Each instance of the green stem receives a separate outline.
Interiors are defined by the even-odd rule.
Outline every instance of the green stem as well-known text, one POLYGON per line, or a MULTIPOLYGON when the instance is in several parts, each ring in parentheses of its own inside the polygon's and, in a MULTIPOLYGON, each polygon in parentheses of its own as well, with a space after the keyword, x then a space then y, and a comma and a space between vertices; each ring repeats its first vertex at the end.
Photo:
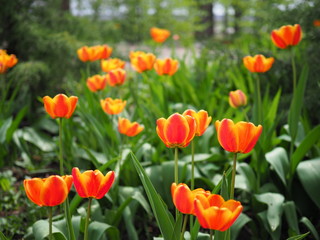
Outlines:
POLYGON ((88 230, 90 215, 91 205, 92 199, 93 198, 89 197, 88 206, 86 220, 85 225, 84 236, 84 240, 88 240, 88 230))
POLYGON ((260 79, 258 74, 257 77, 257 78, 255 82, 255 87, 256 103, 256 124, 261 124, 262 122, 262 109, 261 98, 260 83, 260 79))
POLYGON ((213 240, 213 230, 210 229, 210 240, 213 240))
POLYGON ((64 175, 63 162, 63 152, 62 137, 62 118, 59 118, 59 152, 60 168, 60 174, 61 176, 64 175))
POLYGON ((246 121, 249 122, 250 122, 250 121, 247 114, 244 109, 244 107, 240 107, 241 110, 244 116, 246 121))
POLYGON ((191 190, 194 190, 194 166, 195 168, 194 164, 195 166, 194 157, 194 140, 192 140, 191 145, 192 160, 191 164, 192 162, 191 167, 191 190))
POLYGON ((234 191, 235 181, 236 169, 237 153, 234 153, 233 162, 232 177, 231 183, 230 194, 230 199, 234 199, 234 191))
POLYGON ((185 214, 184 219, 182 231, 180 236, 180 240, 183 240, 184 239, 184 235, 186 228, 186 227, 188 216, 189 215, 185 214))
POLYGON ((291 55, 292 70, 293 72, 293 93, 295 93, 296 87, 297 78, 295 61, 294 50, 294 48, 292 48, 291 55))
POLYGON ((174 165, 175 163, 174 167, 175 165, 174 172, 174 179, 176 184, 178 184, 178 178, 179 180, 178 173, 178 147, 175 147, 175 152, 174 165))
POLYGON ((49 240, 53 240, 52 229, 52 208, 54 207, 50 207, 48 208, 49 220, 49 240))

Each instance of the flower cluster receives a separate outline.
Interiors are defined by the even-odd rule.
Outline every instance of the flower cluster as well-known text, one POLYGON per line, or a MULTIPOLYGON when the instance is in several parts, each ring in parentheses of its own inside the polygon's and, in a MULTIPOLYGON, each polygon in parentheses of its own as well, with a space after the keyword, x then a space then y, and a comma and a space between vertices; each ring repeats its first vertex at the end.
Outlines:
POLYGON ((96 45, 98 46, 87 47, 89 46, 84 46, 78 49, 77 52, 79 59, 84 62, 91 61, 95 61, 109 58, 112 53, 112 48, 107 45, 96 45))

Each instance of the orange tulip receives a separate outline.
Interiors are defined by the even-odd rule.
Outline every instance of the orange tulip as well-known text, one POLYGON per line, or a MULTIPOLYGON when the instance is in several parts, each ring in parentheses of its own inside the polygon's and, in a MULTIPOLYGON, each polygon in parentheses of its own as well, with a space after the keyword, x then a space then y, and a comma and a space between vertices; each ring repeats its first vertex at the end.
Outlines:
POLYGON ((246 68, 251 72, 255 72, 262 73, 267 71, 271 68, 274 61, 274 59, 273 57, 267 58, 260 54, 258 55, 253 56, 255 57, 249 56, 247 56, 243 58, 243 61, 246 68))
POLYGON ((142 51, 138 51, 134 52, 130 52, 130 60, 132 68, 136 71, 140 73, 152 69, 156 58, 154 54, 150 53, 140 52, 142 51))
POLYGON ((198 136, 199 136, 203 135, 210 123, 212 119, 212 117, 208 117, 208 115, 207 111, 201 110, 198 113, 191 109, 187 109, 183 114, 184 116, 188 115, 194 118, 196 122, 196 131, 195 135, 198 136))
POLYGON ((320 19, 317 19, 313 21, 313 25, 316 27, 320 27, 320 19))
POLYGON ((174 205, 179 211, 185 214, 194 214, 194 201, 197 195, 201 195, 208 196, 210 195, 210 192, 205 190, 201 188, 196 189, 191 191, 187 185, 183 183, 181 183, 177 185, 176 183, 172 183, 171 188, 171 193, 174 205))
POLYGON ((245 94, 240 90, 235 90, 237 91, 230 91, 229 96, 229 103, 231 107, 236 108, 243 106, 245 106, 247 103, 247 98, 245 94))
POLYGON ((128 119, 119 117, 118 122, 118 129, 120 133, 128 136, 131 137, 135 136, 141 132, 144 128, 144 127, 140 125, 136 122, 132 122, 132 124, 128 119))
POLYGON ((294 46, 296 45, 301 41, 302 37, 302 32, 301 28, 299 24, 295 24, 294 26, 290 25, 287 25, 283 26, 280 28, 272 31, 271 36, 272 42, 278 47, 282 49, 284 49, 290 46, 294 46))
POLYGON ((195 134, 196 128, 196 122, 194 118, 190 116, 184 116, 180 114, 176 113, 171 115, 168 119, 161 118, 157 120, 157 125, 156 130, 158 135, 165 145, 170 148, 179 147, 184 147, 188 146, 190 142, 193 138, 195 134))
POLYGON ((113 87, 114 86, 119 86, 123 84, 125 80, 126 76, 126 71, 120 68, 112 70, 106 75, 106 77, 107 81, 109 85, 113 87))
POLYGON ((194 203, 194 211, 197 218, 201 226, 204 228, 215 230, 224 231, 228 229, 235 221, 241 213, 243 208, 240 202, 231 199, 226 202, 221 196, 216 194, 212 194, 207 197, 201 194, 196 196, 194 203))
POLYGON ((150 34, 153 40, 158 43, 163 43, 170 35, 171 34, 169 30, 153 27, 150 30, 150 34))
POLYGON ((44 106, 46 111, 53 119, 56 118, 67 118, 67 119, 71 117, 76 107, 77 101, 78 101, 78 97, 72 96, 68 98, 66 95, 62 94, 58 94, 52 99, 51 97, 47 96, 43 97, 44 106))
POLYGON ((91 90, 89 91, 95 92, 101 90, 103 90, 105 88, 107 81, 107 80, 106 76, 99 75, 95 75, 87 79, 87 87, 91 90))
POLYGON ((101 65, 102 71, 107 72, 108 72, 115 69, 120 68, 124 69, 125 65, 125 62, 117 58, 113 58, 111 59, 112 58, 105 60, 101 60, 101 65))
POLYGON ((24 180, 24 186, 26 193, 27 197, 34 203, 40 206, 55 206, 60 204, 64 202, 67 197, 69 192, 72 185, 73 179, 71 175, 62 176, 53 175, 43 179, 39 178, 35 178, 29 179, 24 180))
POLYGON ((18 60, 14 54, 12 54, 8 55, 6 51, 7 50, 0 49, 0 74, 2 74, 6 72, 8 68, 12 68, 13 66, 17 64, 18 60))
POLYGON ((163 60, 159 59, 157 59, 154 64, 154 68, 156 71, 158 75, 168 75, 172 76, 178 69, 178 61, 170 58, 167 58, 163 60))
POLYGON ((76 167, 72 169, 72 174, 74 181, 74 185, 79 196, 83 198, 87 198, 91 197, 97 199, 101 199, 108 192, 111 187, 113 183, 115 178, 115 174, 114 171, 109 171, 105 176, 98 170, 88 170, 82 173, 80 172, 78 168, 76 168, 76 167))
POLYGON ((262 125, 255 126, 252 122, 244 122, 242 121, 235 124, 232 120, 228 119, 224 119, 221 121, 215 121, 215 127, 217 132, 218 140, 221 146, 227 151, 235 153, 247 153, 251 151, 260 137, 262 130, 262 125))
POLYGON ((100 102, 101 106, 105 113, 110 114, 118 114, 122 112, 126 104, 126 101, 124 101, 121 99, 114 99, 107 97, 109 98, 103 99, 105 100, 100 100, 100 102))
POLYGON ((91 47, 85 46, 78 49, 77 52, 79 59, 84 62, 89 61, 94 61, 102 59, 109 58, 112 52, 112 48, 107 45, 96 45, 98 46, 93 46, 91 47))

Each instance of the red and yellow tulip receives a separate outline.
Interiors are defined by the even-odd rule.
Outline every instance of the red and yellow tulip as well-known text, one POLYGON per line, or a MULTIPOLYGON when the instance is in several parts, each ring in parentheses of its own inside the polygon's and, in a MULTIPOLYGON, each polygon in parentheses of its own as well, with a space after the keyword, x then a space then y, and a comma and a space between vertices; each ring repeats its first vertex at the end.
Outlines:
POLYGON ((121 99, 113 99, 109 97, 103 100, 100 100, 100 102, 101 106, 105 113, 110 114, 117 114, 121 113, 126 105, 126 101, 124 101, 121 99))
POLYGON ((146 53, 141 51, 138 51, 134 52, 130 52, 130 60, 132 68, 136 71, 140 73, 146 71, 150 70, 152 69, 156 58, 154 54, 150 53, 146 53))
POLYGON ((6 72, 8 68, 12 68, 13 66, 17 64, 18 60, 14 54, 7 54, 6 50, 0 49, 0 74, 2 74, 6 72))
POLYGON ((72 174, 74 181, 74 185, 79 196, 83 198, 91 198, 100 199, 105 196, 105 195, 109 190, 111 187, 113 183, 115 178, 115 174, 113 171, 109 171, 105 176, 98 170, 88 170, 82 173, 81 173, 79 169, 75 167, 75 168, 72 169, 72 174))
POLYGON ((249 56, 247 56, 243 58, 243 62, 246 68, 251 72, 256 73, 254 72, 262 73, 266 72, 271 69, 273 62, 274 64, 274 59, 273 57, 267 58, 264 56, 260 54, 258 55, 253 56, 255 57, 249 56))
POLYGON ((118 129, 120 133, 130 137, 136 136, 138 134, 145 128, 136 122, 132 122, 129 120, 128 119, 119 117, 118 122, 118 129))
POLYGON ((252 122, 244 122, 242 121, 235 124, 232 120, 228 119, 224 119, 221 121, 215 121, 215 127, 217 132, 218 140, 221 146, 227 151, 235 153, 247 153, 251 151, 260 137, 262 130, 262 125, 255 126, 252 122))
POLYGON ((99 75, 95 75, 93 76, 88 78, 87 81, 87 87, 91 90, 89 91, 95 92, 101 90, 102 90, 106 87, 107 81, 107 80, 106 76, 99 75))
POLYGON ((189 187, 185 184, 181 183, 177 185, 176 183, 172 183, 171 188, 171 193, 174 205, 181 213, 188 214, 194 214, 194 201, 197 195, 201 195, 208 196, 210 195, 210 192, 205 190, 201 188, 196 189, 191 191, 189 187))
POLYGON ((34 203, 40 206, 54 206, 59 205, 65 201, 68 195, 72 185, 73 181, 73 177, 70 175, 63 176, 53 175, 46 178, 36 178, 28 179, 24 180, 24 186, 27 197, 34 203))
POLYGON ((176 113, 171 115, 168 119, 162 118, 158 119, 156 123, 157 125, 156 130, 158 135, 165 145, 170 148, 179 147, 185 147, 189 145, 190 141, 194 138, 196 131, 196 120, 192 117, 188 115, 184 116, 180 114, 176 113))
POLYGON ((73 96, 69 97, 63 94, 59 94, 52 98, 48 96, 43 97, 44 106, 46 111, 53 119, 56 118, 67 118, 67 119, 71 117, 76 107, 77 101, 78 101, 78 97, 73 96))
POLYGON ((102 71, 107 72, 108 72, 115 69, 120 68, 124 69, 125 65, 125 62, 117 58, 109 58, 111 59, 101 60, 101 67, 102 71))
POLYGON ((226 231, 235 221, 241 213, 243 208, 240 202, 231 199, 226 202, 220 195, 214 194, 207 196, 200 194, 196 196, 194 203, 194 211, 197 218, 200 224, 204 228, 222 231, 226 231))
POLYGON ((79 59, 84 62, 89 61, 94 61, 109 58, 112 53, 112 48, 107 45, 96 45, 98 46, 87 47, 89 46, 84 46, 78 49, 77 52, 79 59))
POLYGON ((165 58, 167 59, 157 59, 154 64, 154 68, 158 75, 167 75, 171 76, 176 73, 177 69, 178 71, 178 66, 179 64, 177 60, 174 60, 170 58, 165 58))
POLYGON ((290 46, 294 46, 298 44, 301 41, 302 37, 302 32, 301 28, 299 24, 295 24, 294 26, 290 25, 286 25, 281 27, 278 29, 272 31, 271 36, 272 42, 278 47, 282 49, 284 49, 290 46))
POLYGON ((170 35, 171 34, 169 30, 165 29, 158 28, 156 27, 152 27, 150 30, 150 34, 153 40, 158 43, 163 43, 170 35))
POLYGON ((247 105, 247 98, 245 94, 240 90, 235 90, 237 91, 230 91, 229 96, 229 103, 232 108, 236 108, 241 107, 247 105))
POLYGON ((125 81, 126 75, 126 71, 120 68, 109 71, 109 72, 106 76, 106 77, 108 84, 109 85, 113 87, 122 85, 125 81))
POLYGON ((196 136, 200 136, 204 134, 204 133, 208 127, 212 119, 212 117, 209 117, 207 111, 203 110, 201 110, 197 112, 191 109, 187 109, 183 114, 185 116, 187 115, 192 117, 195 119, 196 123, 196 130, 195 134, 196 136))

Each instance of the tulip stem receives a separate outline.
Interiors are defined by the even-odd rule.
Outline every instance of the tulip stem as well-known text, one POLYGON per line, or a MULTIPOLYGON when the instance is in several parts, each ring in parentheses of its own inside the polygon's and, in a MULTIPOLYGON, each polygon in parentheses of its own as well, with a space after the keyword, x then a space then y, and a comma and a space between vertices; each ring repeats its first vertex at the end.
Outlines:
POLYGON ((184 219, 183 226, 180 238, 180 240, 183 240, 184 239, 184 235, 186 228, 187 221, 188 219, 188 214, 185 214, 184 219))
POLYGON ((59 119, 59 152, 60 168, 60 174, 61 176, 64 175, 63 164, 63 152, 62 137, 62 120, 64 119, 60 118, 59 119))
POLYGON ((255 93, 256 97, 255 102, 256 100, 256 106, 255 111, 256 109, 256 116, 255 123, 257 124, 261 124, 262 122, 262 109, 261 98, 260 83, 260 79, 258 74, 255 83, 255 93))
POLYGON ((178 178, 179 180, 178 173, 178 147, 175 147, 175 153, 174 164, 175 162, 174 177, 175 183, 178 184, 178 178))
POLYGON ((50 207, 48 208, 49 220, 49 240, 52 240, 53 239, 52 230, 52 208, 54 207, 50 207))
POLYGON ((213 240, 213 230, 210 229, 210 240, 213 240))
POLYGON ((236 169, 237 153, 234 153, 233 162, 232 177, 231 182, 230 195, 230 199, 234 199, 234 191, 235 181, 236 169))
POLYGON ((85 225, 84 236, 84 240, 88 240, 88 228, 89 224, 90 214, 92 199, 93 198, 89 197, 87 213, 85 225))
POLYGON ((191 190, 194 190, 194 166, 195 168, 194 164, 195 166, 194 157, 194 140, 192 140, 191 145, 192 163, 191 161, 192 165, 191 163, 191 190))
POLYGON ((292 48, 291 55, 292 68, 293 74, 293 93, 295 93, 296 85, 296 80, 297 82, 296 77, 296 68, 295 59, 294 52, 294 48, 292 48))

